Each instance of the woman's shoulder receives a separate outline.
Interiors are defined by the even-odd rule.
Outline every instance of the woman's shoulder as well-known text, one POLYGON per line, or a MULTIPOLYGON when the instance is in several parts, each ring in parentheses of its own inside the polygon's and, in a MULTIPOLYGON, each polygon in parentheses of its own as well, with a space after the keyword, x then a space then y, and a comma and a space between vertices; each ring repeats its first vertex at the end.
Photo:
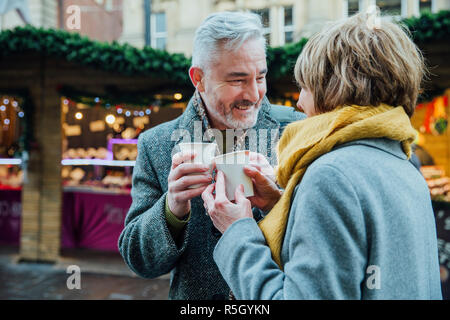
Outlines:
POLYGON ((383 148, 383 143, 372 141, 368 143, 358 141, 340 146, 316 159, 307 169, 300 183, 296 186, 294 198, 299 206, 314 206, 318 204, 322 207, 329 206, 342 206, 346 208, 356 206, 356 211, 344 209, 339 211, 359 219, 357 204, 363 199, 374 197, 379 197, 379 188, 391 180, 394 185, 399 176, 405 177, 411 173, 409 169, 417 171, 406 159, 406 155, 402 158, 401 154, 396 152, 395 148, 391 150, 383 148), (391 174, 396 171, 395 175, 391 174))
POLYGON ((382 139, 363 139, 350 142, 337 146, 327 153, 318 158, 311 166, 312 167, 323 166, 330 165, 338 170, 347 171, 353 171, 359 168, 363 169, 369 167, 377 168, 384 165, 384 163, 388 158, 390 164, 395 164, 400 165, 404 164, 407 157, 403 150, 400 142, 388 139, 380 138, 382 139))
POLYGON ((350 145, 334 149, 329 152, 324 154, 318 158, 309 166, 305 175, 312 174, 317 175, 317 172, 325 170, 332 171, 336 171, 344 174, 348 172, 353 172, 362 167, 370 166, 370 163, 375 160, 370 154, 371 150, 361 145, 350 145))
POLYGON ((307 184, 325 184, 344 183, 351 185, 357 190, 360 190, 362 186, 369 188, 386 184, 386 181, 391 181, 390 184, 395 185, 399 180, 418 185, 422 185, 423 178, 419 171, 411 164, 403 150, 400 142, 386 139, 367 139, 353 142, 338 147, 316 159, 308 168, 302 181, 307 184))

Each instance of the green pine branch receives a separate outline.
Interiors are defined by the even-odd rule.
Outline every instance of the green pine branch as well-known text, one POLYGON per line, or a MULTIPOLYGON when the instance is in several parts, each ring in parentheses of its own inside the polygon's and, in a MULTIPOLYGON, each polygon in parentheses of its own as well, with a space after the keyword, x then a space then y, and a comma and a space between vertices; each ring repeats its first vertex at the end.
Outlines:
MULTIPOLYGON (((171 54, 167 52, 147 47, 139 49, 127 44, 120 44, 114 41, 110 43, 94 41, 78 34, 61 30, 37 28, 30 26, 26 26, 0 32, 0 58, 24 52, 35 52, 48 56, 59 57, 78 64, 97 68, 126 75, 141 75, 156 76, 172 80, 185 86, 189 83, 188 70, 190 66, 191 60, 182 54, 171 54)), ((399 21, 409 29, 415 42, 421 44, 433 41, 450 41, 450 11, 442 11, 435 14, 427 12, 418 17, 407 18, 399 21)), ((271 79, 276 79, 290 74, 297 59, 308 39, 303 38, 299 42, 275 48, 269 47, 267 53, 271 79)))

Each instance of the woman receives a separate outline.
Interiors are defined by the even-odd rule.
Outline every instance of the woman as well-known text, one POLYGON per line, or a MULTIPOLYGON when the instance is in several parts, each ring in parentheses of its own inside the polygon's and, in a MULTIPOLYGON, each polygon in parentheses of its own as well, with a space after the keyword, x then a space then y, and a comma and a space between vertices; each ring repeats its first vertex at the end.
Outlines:
POLYGON ((202 196, 213 223, 223 234, 214 251, 214 259, 237 299, 441 299, 437 245, 434 218, 427 186, 422 176, 408 160, 416 133, 410 124, 424 71, 423 57, 401 27, 393 23, 384 21, 376 28, 366 25, 367 15, 360 14, 343 21, 333 23, 309 40, 298 59, 295 69, 295 77, 301 89, 298 105, 308 115, 308 119, 288 125, 278 145, 279 166, 276 172, 277 183, 285 190, 280 199, 275 192, 265 205, 277 202, 259 225, 252 218, 250 201, 244 197, 241 185, 237 190, 235 204, 226 199, 223 173, 218 171, 216 183, 205 190, 202 196))

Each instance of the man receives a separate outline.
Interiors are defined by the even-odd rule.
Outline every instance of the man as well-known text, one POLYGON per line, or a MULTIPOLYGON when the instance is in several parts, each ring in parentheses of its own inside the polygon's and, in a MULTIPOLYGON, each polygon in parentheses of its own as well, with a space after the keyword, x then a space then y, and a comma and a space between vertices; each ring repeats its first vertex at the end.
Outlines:
MULTIPOLYGON (((225 134, 226 142, 223 146, 223 152, 252 148, 250 140, 256 135, 258 139, 258 150, 267 150, 267 157, 271 164, 275 164, 275 152, 273 148, 282 130, 289 122, 302 119, 304 115, 291 108, 270 105, 266 97, 266 80, 267 68, 265 50, 265 41, 259 16, 249 13, 226 12, 210 15, 196 31, 192 61, 189 75, 196 90, 183 115, 176 119, 153 128, 140 135, 138 145, 138 156, 133 175, 132 204, 125 221, 125 227, 119 239, 119 249, 129 267, 141 277, 154 278, 172 271, 169 299, 228 299, 229 289, 213 260, 212 253, 220 235, 206 214, 200 195, 212 181, 207 167, 199 164, 186 163, 193 155, 177 153, 172 156, 172 151, 182 137, 196 135, 199 127, 203 134, 192 140, 216 140, 220 146, 224 142, 218 136, 225 134), (203 184, 198 188, 188 188, 197 184, 203 184), (230 137, 230 130, 235 134, 230 137), (278 134, 272 135, 273 130, 278 134)), ((252 178, 256 179, 269 164, 258 156, 252 178)), ((258 196, 259 188, 252 199, 255 206, 263 200, 263 196, 258 196)), ((255 208, 255 219, 261 216, 255 208)))

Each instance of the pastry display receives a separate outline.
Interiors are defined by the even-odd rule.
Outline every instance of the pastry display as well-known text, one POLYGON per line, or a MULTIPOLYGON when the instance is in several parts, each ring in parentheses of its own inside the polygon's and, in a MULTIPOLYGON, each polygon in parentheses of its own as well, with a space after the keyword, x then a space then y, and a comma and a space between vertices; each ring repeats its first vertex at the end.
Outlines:
POLYGON ((23 174, 19 167, 17 166, 0 166, 0 190, 3 189, 20 189, 22 185, 23 179, 23 174))
POLYGON ((421 171, 426 181, 430 191, 431 199, 435 201, 443 201, 450 202, 450 178, 445 175, 445 171, 441 168, 437 166, 421 166, 421 171))

